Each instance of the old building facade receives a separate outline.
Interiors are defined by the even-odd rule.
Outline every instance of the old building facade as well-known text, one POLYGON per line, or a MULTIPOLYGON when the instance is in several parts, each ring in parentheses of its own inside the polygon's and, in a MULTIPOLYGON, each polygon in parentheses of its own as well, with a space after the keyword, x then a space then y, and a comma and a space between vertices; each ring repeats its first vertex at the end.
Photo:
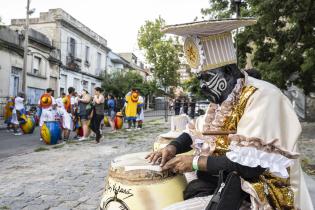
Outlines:
MULTIPOLYGON (((47 12, 41 12, 39 18, 30 18, 30 27, 46 35, 52 42, 53 47, 57 49, 60 53, 60 60, 61 62, 59 76, 59 84, 56 90, 57 95, 61 94, 61 92, 67 92, 68 87, 74 87, 76 91, 80 91, 84 88, 91 92, 93 91, 94 87, 101 86, 102 77, 106 69, 107 55, 109 51, 107 47, 107 40, 102 37, 77 20, 62 9, 51 9, 47 12)), ((25 19, 13 19, 11 22, 11 28, 17 29, 21 29, 25 23, 25 19)))
MULTIPOLYGON (((37 31, 30 29, 29 32, 29 44, 27 57, 28 63, 26 75, 26 86, 27 102, 30 104, 36 104, 41 94, 44 93, 45 89, 49 87, 55 90, 58 88, 59 68, 60 64, 58 51, 55 50, 47 36, 37 31)), ((7 27, 4 27, 0 29, 0 85, 0 97, 16 96, 22 89, 23 71, 24 36, 23 31, 14 31, 7 27)))

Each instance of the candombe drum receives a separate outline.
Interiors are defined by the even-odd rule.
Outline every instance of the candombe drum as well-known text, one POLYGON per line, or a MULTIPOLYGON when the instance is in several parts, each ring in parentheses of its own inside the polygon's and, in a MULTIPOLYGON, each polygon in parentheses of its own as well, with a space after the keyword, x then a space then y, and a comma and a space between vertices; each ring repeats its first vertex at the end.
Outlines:
POLYGON ((123 126, 123 116, 121 112, 117 112, 117 113, 114 120, 116 130, 117 129, 121 129, 123 126))
POLYGON ((61 130, 60 125, 58 121, 48 121, 43 124, 43 125, 40 132, 42 138, 45 143, 50 145, 57 144, 59 139, 61 139, 61 130))
POLYGON ((30 116, 26 116, 25 114, 24 120, 25 118, 25 122, 21 124, 20 123, 20 127, 23 133, 26 134, 32 134, 35 128, 36 124, 34 118, 30 116))
POLYGON ((149 153, 145 152, 143 153, 134 153, 121 156, 113 160, 110 167, 108 176, 105 183, 105 190, 101 200, 100 209, 103 210, 160 210, 174 203, 183 201, 183 192, 186 187, 187 183, 183 175, 177 175, 169 171, 161 171, 160 166, 148 164, 144 157, 149 153))
POLYGON ((110 126, 108 118, 108 116, 104 116, 104 120, 102 121, 104 121, 104 125, 108 127, 110 126))

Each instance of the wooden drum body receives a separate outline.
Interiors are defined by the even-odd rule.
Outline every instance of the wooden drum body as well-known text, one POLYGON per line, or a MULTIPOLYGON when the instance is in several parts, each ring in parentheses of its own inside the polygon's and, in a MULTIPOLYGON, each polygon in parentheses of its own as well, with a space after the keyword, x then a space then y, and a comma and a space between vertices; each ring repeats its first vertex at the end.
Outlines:
POLYGON ((161 172, 159 166, 153 166, 147 163, 147 162, 144 158, 149 153, 134 153, 127 155, 121 156, 112 161, 108 177, 107 177, 105 185, 105 191, 102 198, 100 206, 102 210, 159 210, 172 204, 178 202, 183 201, 183 192, 187 184, 184 175, 176 175, 168 171, 161 172))

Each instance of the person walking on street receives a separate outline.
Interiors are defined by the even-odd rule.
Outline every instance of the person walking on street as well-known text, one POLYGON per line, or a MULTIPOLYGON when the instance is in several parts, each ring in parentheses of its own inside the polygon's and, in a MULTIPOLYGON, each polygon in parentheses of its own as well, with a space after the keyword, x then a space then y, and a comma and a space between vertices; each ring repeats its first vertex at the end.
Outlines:
POLYGON ((116 131, 115 126, 115 122, 114 122, 116 114, 115 109, 116 105, 116 101, 114 99, 113 95, 109 94, 108 97, 107 103, 108 109, 108 120, 112 130, 112 132, 115 132, 116 131))
POLYGON ((102 136, 100 132, 100 124, 104 117, 104 105, 105 99, 102 93, 103 91, 103 89, 99 87, 97 87, 93 90, 95 90, 95 94, 93 98, 93 102, 94 106, 93 114, 89 128, 96 134, 96 143, 99 143, 102 136))
POLYGON ((82 92, 81 97, 78 98, 78 114, 81 124, 83 131, 83 135, 79 140, 81 141, 87 139, 89 132, 88 124, 89 116, 92 110, 92 108, 90 104, 91 100, 91 96, 89 94, 87 90, 83 89, 82 92))

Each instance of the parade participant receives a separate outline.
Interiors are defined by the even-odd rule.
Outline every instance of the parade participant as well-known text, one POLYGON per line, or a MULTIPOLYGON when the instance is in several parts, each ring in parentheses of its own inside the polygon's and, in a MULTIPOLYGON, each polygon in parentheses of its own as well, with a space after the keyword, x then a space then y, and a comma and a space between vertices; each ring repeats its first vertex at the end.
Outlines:
POLYGON ((89 116, 92 110, 92 108, 90 104, 91 100, 91 96, 89 94, 87 90, 83 89, 82 92, 81 97, 78 98, 78 114, 81 124, 83 131, 83 136, 78 140, 82 140, 80 141, 87 139, 87 138, 89 134, 89 130, 88 126, 89 116))
POLYGON ((73 125, 74 114, 75 102, 74 93, 75 95, 75 90, 73 87, 69 87, 68 90, 68 95, 62 99, 65 105, 65 109, 70 117, 70 119, 67 126, 64 131, 64 135, 63 137, 65 141, 69 140, 70 134, 70 132, 74 129, 73 125))
POLYGON ((93 98, 93 103, 94 107, 92 115, 92 118, 89 127, 96 135, 96 143, 99 143, 102 136, 100 130, 100 124, 104 117, 104 105, 105 99, 102 93, 103 91, 103 89, 99 87, 94 88, 95 94, 93 98))
POLYGON ((114 122, 116 114, 115 110, 116 104, 115 100, 114 99, 113 95, 109 94, 108 97, 107 103, 108 109, 108 120, 110 125, 112 129, 112 132, 115 132, 116 131, 115 126, 115 122, 114 122))
POLYGON ((74 97, 74 104, 72 104, 73 114, 72 113, 73 122, 73 126, 72 130, 76 132, 75 133, 74 139, 78 139, 78 138, 82 137, 80 131, 82 127, 81 121, 80 121, 78 113, 79 109, 78 111, 78 100, 80 96, 79 95, 77 92, 74 92, 73 99, 74 97))
POLYGON ((177 210, 181 209, 190 210, 210 209, 219 204, 221 209, 238 209, 244 198, 244 191, 250 198, 250 209, 313 209, 312 204, 297 157, 297 140, 301 131, 301 126, 293 109, 288 100, 277 87, 267 82, 250 77, 244 72, 240 71, 236 64, 236 57, 230 31, 236 28, 256 23, 251 19, 236 19, 238 20, 204 21, 166 27, 164 31, 185 37, 184 48, 186 59, 195 72, 197 71, 201 89, 211 101, 205 115, 200 117, 194 122, 188 124, 185 132, 163 149, 149 155, 149 161, 156 163, 161 160, 160 164, 164 170, 171 170, 182 173, 195 170, 197 174, 196 179, 188 184, 184 194, 185 201, 169 206, 166 210, 177 210), (191 148, 195 148, 195 156, 174 156, 178 154, 191 150, 191 148), (234 179, 224 182, 218 176, 223 177, 223 172, 234 179))
POLYGON ((137 109, 139 101, 139 92, 134 88, 130 91, 132 92, 128 92, 125 97, 125 113, 126 119, 128 123, 128 127, 127 130, 130 131, 132 125, 135 129, 136 127, 137 109))
MULTIPOLYGON (((39 115, 40 119, 39 125, 40 127, 41 128, 45 121, 51 121, 55 120, 55 113, 53 113, 53 111, 56 107, 56 103, 54 98, 53 95, 53 91, 51 88, 47 88, 46 91, 46 93, 41 96, 39 101, 38 104, 39 109, 40 117, 39 115)), ((39 139, 42 140, 42 138, 39 139)))
POLYGON ((71 114, 66 111, 65 104, 65 99, 61 97, 57 98, 56 101, 57 109, 57 113, 59 117, 60 122, 62 130, 62 136, 64 139, 62 140, 66 140, 68 139, 64 137, 69 133, 67 132, 73 128, 72 120, 71 115, 71 114))
POLYGON ((141 129, 144 121, 144 100, 142 96, 140 94, 139 99, 137 110, 137 120, 136 118, 137 125, 137 129, 141 129))
POLYGON ((26 112, 24 104, 25 96, 25 94, 23 93, 19 93, 17 97, 15 97, 14 102, 14 108, 12 114, 13 112, 11 123, 13 124, 14 134, 15 135, 21 135, 23 134, 19 131, 19 127, 20 123, 25 123, 26 121, 26 112))
POLYGON ((9 130, 13 129, 13 125, 11 121, 12 121, 12 112, 14 108, 14 97, 8 97, 7 100, 6 104, 4 108, 4 123, 7 124, 7 131, 11 131, 9 130))

